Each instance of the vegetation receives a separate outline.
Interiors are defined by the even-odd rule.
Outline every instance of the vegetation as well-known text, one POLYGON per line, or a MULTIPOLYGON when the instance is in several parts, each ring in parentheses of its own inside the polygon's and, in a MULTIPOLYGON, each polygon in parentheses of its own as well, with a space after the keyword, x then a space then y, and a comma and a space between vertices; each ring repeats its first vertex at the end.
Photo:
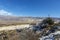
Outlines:
POLYGON ((34 28, 31 28, 35 30, 32 30, 28 28, 21 29, 17 30, 16 28, 16 30, 4 31, 0 32, 0 40, 39 40, 39 37, 45 36, 50 34, 51 33, 56 32, 54 31, 58 28, 54 26, 56 26, 53 19, 49 17, 45 19, 42 21, 43 22, 38 25, 33 27, 34 28), (35 28, 37 29, 34 29, 35 28))
POLYGON ((53 25, 54 23, 53 19, 49 17, 47 18, 42 21, 42 23, 50 25, 53 25))
POLYGON ((33 28, 35 32, 39 29, 41 32, 42 30, 41 35, 49 35, 51 33, 55 32, 57 28, 55 24, 53 19, 49 17, 45 19, 40 23, 39 22, 38 26, 36 26, 33 28))
POLYGON ((24 29, 20 32, 15 31, 17 30, 5 31, 0 32, 0 40, 40 40, 38 39, 40 34, 37 34, 32 31, 33 30, 26 29, 24 29))

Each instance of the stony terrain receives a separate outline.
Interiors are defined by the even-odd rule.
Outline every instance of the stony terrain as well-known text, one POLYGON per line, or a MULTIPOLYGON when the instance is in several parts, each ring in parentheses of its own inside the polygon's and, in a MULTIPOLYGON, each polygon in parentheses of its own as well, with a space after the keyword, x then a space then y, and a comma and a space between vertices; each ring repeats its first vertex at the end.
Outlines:
MULTIPOLYGON (((53 23, 56 21, 52 20, 52 18, 47 18, 43 20, 40 22, 39 20, 39 23, 36 23, 33 25, 29 23, 30 24, 26 23, 28 24, 24 23, 25 24, 19 24, 19 23, 15 25, 16 24, 10 25, 8 25, 4 24, 6 25, 2 24, 5 26, 0 26, 0 40, 60 40, 59 37, 60 39, 60 23, 53 23), (35 24, 36 24, 36 25, 35 26, 35 24)), ((10 19, 9 18, 9 20, 10 20, 10 19)))

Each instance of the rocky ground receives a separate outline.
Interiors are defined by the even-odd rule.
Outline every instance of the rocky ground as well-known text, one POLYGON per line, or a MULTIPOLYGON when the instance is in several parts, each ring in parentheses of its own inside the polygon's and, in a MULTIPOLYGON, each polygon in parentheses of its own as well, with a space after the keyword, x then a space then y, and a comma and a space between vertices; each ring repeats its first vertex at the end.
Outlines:
POLYGON ((20 27, 20 25, 19 25, 15 26, 17 25, 13 26, 5 27, 0 27, 0 31, 1 29, 0 34, 0 40, 60 40, 60 25, 54 23, 54 21, 53 21, 49 18, 46 19, 42 21, 43 22, 36 25, 31 25, 33 26, 27 25, 28 26, 25 25, 20 27))

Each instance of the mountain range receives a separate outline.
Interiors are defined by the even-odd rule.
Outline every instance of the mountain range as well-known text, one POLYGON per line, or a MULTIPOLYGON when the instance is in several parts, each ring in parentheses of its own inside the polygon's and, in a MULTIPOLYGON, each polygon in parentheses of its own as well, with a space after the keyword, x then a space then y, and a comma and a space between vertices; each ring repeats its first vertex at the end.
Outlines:
MULTIPOLYGON (((15 16, 6 16, 0 15, 0 24, 17 24, 21 23, 19 24, 26 23, 36 23, 40 22, 47 17, 27 17, 15 16)), ((55 18, 51 17, 56 21, 60 21, 60 18, 55 18)))

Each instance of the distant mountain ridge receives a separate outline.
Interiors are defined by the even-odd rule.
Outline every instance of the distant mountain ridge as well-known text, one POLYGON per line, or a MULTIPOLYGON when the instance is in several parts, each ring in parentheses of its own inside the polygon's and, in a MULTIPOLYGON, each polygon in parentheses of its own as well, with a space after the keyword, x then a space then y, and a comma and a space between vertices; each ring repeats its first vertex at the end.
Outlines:
MULTIPOLYGON (((14 16, 6 16, 0 15, 0 24, 5 24, 9 23, 7 24, 18 23, 35 23, 40 22, 47 17, 26 17, 14 16)), ((57 20, 60 21, 60 18, 53 18, 56 22, 57 20)))

